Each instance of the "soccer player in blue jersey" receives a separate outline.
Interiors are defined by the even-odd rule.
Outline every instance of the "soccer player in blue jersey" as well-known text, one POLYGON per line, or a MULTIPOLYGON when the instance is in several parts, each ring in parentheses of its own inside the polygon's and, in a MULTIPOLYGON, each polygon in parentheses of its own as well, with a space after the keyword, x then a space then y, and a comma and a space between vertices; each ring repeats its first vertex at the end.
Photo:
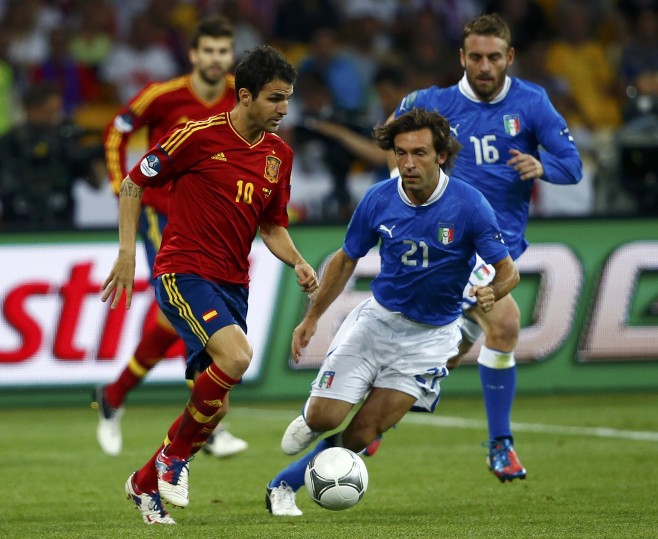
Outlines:
POLYGON ((304 318, 293 332, 292 353, 295 362, 316 331, 319 318, 340 294, 361 258, 379 244, 381 270, 371 284, 373 295, 356 307, 341 325, 313 384, 303 419, 307 435, 303 441, 298 437, 300 451, 321 433, 333 430, 341 425, 354 405, 366 398, 344 430, 322 440, 309 452, 277 474, 267 485, 266 507, 276 516, 298 516, 302 514, 295 504, 295 491, 304 484, 304 469, 312 457, 327 447, 342 446, 358 453, 398 421, 412 408, 432 412, 439 401, 439 381, 448 375, 447 361, 457 354, 461 336, 459 325, 463 290, 467 283, 477 253, 497 270, 494 279, 488 285, 471 287, 468 294, 483 312, 491 312, 495 302, 503 299, 518 282, 519 274, 506 246, 492 209, 482 194, 463 181, 446 175, 440 167, 448 169, 459 149, 459 143, 451 136, 448 121, 437 113, 415 109, 387 125, 375 127, 374 138, 380 148, 394 151, 401 176, 372 185, 357 206, 348 227, 343 245, 332 257, 323 274, 319 289, 304 318))
MULTIPOLYGON (((395 117, 417 108, 438 112, 448 119, 452 134, 464 147, 457 157, 452 174, 470 184, 483 194, 493 208, 512 258, 517 260, 529 245, 524 236, 528 218, 530 198, 535 180, 539 179, 556 184, 577 184, 582 176, 582 163, 564 118, 554 108, 544 90, 535 84, 507 75, 515 57, 509 27, 500 16, 494 14, 479 16, 465 26, 460 57, 465 74, 458 84, 445 88, 433 87, 408 94, 395 112, 395 117)), ((457 356, 447 366, 454 368, 484 331, 485 337, 478 359, 489 432, 489 453, 487 461, 492 472, 502 481, 525 478, 527 472, 514 452, 510 418, 516 384, 515 349, 520 331, 520 315, 518 306, 510 294, 497 303, 488 313, 465 296, 462 332, 464 338, 457 356)), ((493 275, 492 268, 478 259, 469 283, 485 284, 493 275)))

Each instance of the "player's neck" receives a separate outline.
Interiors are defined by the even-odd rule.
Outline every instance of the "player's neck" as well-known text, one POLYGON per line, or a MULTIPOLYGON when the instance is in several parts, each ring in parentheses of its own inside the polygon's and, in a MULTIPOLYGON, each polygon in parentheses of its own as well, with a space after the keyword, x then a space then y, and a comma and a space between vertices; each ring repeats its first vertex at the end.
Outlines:
POLYGON ((263 130, 256 126, 247 113, 245 108, 238 103, 234 109, 229 114, 231 124, 237 133, 244 139, 251 144, 259 140, 263 134, 263 130))
POLYGON ((207 102, 215 101, 218 97, 224 93, 226 85, 226 78, 222 77, 218 83, 214 84, 210 84, 203 80, 201 76, 196 72, 192 72, 191 77, 191 84, 194 91, 200 98, 207 102))

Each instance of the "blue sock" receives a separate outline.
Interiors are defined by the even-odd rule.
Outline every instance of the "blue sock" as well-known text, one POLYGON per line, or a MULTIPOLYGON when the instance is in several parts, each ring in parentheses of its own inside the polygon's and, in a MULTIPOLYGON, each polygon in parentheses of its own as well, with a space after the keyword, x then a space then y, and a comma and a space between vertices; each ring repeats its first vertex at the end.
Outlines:
POLYGON ((511 425, 511 410, 515 394, 516 380, 516 367, 501 369, 494 369, 478 364, 487 419, 490 440, 504 438, 512 440, 511 425))
POLYGON ((275 476, 275 477, 267 486, 271 488, 278 486, 284 481, 296 492, 304 483, 304 475, 306 466, 313 458, 316 455, 323 450, 335 446, 336 434, 321 440, 320 440, 312 450, 305 454, 300 458, 290 464, 275 476))

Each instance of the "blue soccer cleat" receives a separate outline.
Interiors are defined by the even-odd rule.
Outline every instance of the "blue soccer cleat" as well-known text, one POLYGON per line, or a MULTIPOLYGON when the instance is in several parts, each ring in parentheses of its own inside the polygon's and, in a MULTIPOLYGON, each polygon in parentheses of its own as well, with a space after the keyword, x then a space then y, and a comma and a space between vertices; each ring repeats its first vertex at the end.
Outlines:
POLYGON ((515 479, 525 479, 527 474, 526 470, 520 462, 512 445, 512 442, 508 439, 493 440, 488 443, 489 453, 486 460, 488 466, 491 471, 501 482, 512 481, 515 479))

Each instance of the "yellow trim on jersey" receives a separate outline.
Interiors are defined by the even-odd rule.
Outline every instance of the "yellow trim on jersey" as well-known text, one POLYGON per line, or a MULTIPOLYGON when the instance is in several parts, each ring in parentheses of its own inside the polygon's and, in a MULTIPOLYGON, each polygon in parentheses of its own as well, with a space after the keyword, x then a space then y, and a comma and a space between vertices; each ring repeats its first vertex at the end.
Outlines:
POLYGON ((171 273, 162 275, 162 282, 168 295, 171 304, 178 309, 179 314, 188 324, 191 330, 200 340, 204 346, 208 342, 209 337, 204 329, 199 322, 195 319, 190 306, 182 297, 176 286, 176 274, 171 273))
POLYGON ((186 75, 160 83, 153 84, 140 95, 130 106, 130 108, 136 116, 140 116, 147 107, 156 99, 161 95, 175 91, 186 86, 189 75, 186 75))
POLYGON ((107 167, 111 188, 115 195, 119 194, 121 184, 124 178, 122 169, 119 149, 122 141, 123 134, 112 125, 109 129, 105 144, 105 150, 107 167))
POLYGON ((147 236, 148 239, 154 247, 157 252, 160 248, 162 238, 157 210, 150 206, 145 206, 143 207, 148 225, 147 236))
POLYGON ((224 125, 226 122, 226 113, 222 113, 200 121, 190 121, 183 127, 175 131, 161 146, 166 153, 171 156, 184 141, 196 131, 219 125, 224 125))

